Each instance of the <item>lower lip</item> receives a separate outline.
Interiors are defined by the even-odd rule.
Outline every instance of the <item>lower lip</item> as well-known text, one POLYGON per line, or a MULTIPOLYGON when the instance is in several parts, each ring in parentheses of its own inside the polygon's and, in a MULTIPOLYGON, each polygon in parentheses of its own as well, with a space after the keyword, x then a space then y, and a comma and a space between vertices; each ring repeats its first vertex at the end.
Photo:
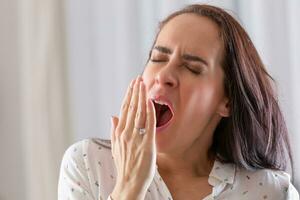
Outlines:
POLYGON ((170 124, 172 122, 173 118, 172 116, 171 120, 169 120, 166 124, 162 125, 164 126, 156 127, 156 133, 159 133, 166 129, 170 124))

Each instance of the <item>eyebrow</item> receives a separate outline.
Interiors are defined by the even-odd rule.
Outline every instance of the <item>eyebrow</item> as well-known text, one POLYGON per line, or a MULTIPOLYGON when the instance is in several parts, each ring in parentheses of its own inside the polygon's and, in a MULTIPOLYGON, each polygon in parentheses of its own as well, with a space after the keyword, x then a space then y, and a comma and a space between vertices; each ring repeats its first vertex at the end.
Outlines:
MULTIPOLYGON (((207 60, 206 62, 203 58, 202 58, 198 56, 189 54, 185 54, 182 56, 184 60, 191 61, 201 62, 202 63, 208 66, 207 60)), ((170 49, 166 47, 162 46, 156 46, 152 49, 154 49, 162 53, 168 54, 172 54, 173 51, 170 49)))
POLYGON ((172 50, 166 47, 160 46, 156 46, 152 49, 154 49, 166 54, 171 54, 172 52, 172 50))

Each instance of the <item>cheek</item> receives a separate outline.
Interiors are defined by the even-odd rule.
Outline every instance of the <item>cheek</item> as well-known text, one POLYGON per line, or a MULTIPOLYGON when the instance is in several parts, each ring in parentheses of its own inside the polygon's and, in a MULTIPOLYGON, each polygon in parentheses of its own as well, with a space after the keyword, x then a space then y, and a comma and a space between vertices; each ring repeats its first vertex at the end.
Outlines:
POLYGON ((202 84, 201 87, 193 88, 188 88, 184 91, 185 96, 183 96, 184 101, 183 106, 184 104, 184 111, 189 116, 187 117, 191 120, 196 120, 208 118, 215 112, 219 99, 215 88, 211 87, 211 85, 206 86, 202 84))

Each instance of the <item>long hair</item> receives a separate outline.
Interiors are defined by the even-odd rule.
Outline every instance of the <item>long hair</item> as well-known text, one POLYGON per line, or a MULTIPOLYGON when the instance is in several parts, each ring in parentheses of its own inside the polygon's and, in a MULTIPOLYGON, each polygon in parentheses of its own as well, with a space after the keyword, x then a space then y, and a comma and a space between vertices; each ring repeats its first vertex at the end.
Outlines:
POLYGON ((240 167, 250 170, 267 168, 277 170, 286 170, 288 161, 290 161, 290 165, 293 173, 293 160, 289 141, 287 128, 281 111, 279 107, 277 95, 273 86, 274 80, 267 72, 257 51, 248 35, 241 25, 232 16, 222 9, 211 5, 202 5, 194 4, 186 7, 170 15, 159 24, 159 29, 153 44, 154 46, 159 33, 166 23, 175 17, 179 15, 188 13, 206 17, 218 25, 224 48, 224 56, 221 65, 225 74, 224 83, 224 87, 225 93, 229 99, 230 111, 230 116, 222 119, 215 129, 213 139, 213 143, 210 149, 216 156, 219 161, 226 163, 233 163, 240 167))

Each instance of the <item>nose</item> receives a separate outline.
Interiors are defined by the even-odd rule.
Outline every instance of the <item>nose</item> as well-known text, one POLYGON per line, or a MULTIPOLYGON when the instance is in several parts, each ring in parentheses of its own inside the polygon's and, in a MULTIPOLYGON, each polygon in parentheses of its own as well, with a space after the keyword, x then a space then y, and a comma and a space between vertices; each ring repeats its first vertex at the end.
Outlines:
POLYGON ((178 79, 176 74, 175 65, 170 62, 166 65, 161 67, 161 68, 157 73, 155 77, 155 82, 156 84, 171 87, 177 87, 178 83, 178 79))

